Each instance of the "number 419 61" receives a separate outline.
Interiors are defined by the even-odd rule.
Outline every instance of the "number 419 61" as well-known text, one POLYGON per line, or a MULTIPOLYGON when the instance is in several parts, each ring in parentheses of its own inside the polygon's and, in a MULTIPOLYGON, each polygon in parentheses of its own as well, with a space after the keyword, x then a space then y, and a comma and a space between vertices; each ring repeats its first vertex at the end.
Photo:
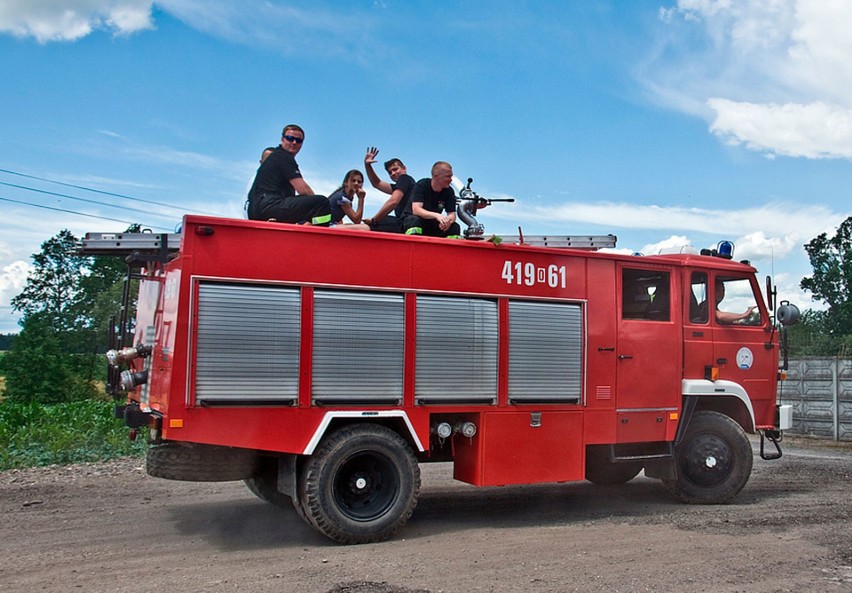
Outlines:
POLYGON ((506 260, 503 266, 501 276, 508 284, 513 284, 531 286, 538 284, 545 284, 552 288, 566 288, 566 270, 565 266, 558 266, 554 264, 538 267, 531 262, 514 262, 506 260))

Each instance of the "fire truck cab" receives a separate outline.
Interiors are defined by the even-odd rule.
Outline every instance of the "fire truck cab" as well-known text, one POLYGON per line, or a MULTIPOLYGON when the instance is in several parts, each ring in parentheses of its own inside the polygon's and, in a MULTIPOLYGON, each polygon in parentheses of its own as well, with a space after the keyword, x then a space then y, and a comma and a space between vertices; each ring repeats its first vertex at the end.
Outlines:
POLYGON ((527 242, 450 240, 186 215, 180 235, 89 234, 82 253, 122 253, 139 284, 135 323, 120 322, 109 357, 113 370, 109 387, 124 400, 117 412, 133 430, 146 427, 149 443, 147 471, 157 477, 197 481, 244 480, 253 494, 275 505, 292 505, 307 522, 338 543, 366 543, 390 538, 412 514, 420 491, 420 463, 451 462, 455 479, 479 486, 588 480, 607 484, 624 483, 643 471, 687 503, 724 503, 745 486, 754 463, 749 433, 759 433, 763 458, 780 458, 781 431, 791 425, 790 408, 776 405, 780 343, 776 320, 793 318, 789 304, 778 314, 771 285, 762 290, 753 267, 712 253, 631 256, 595 250, 595 237, 566 247, 536 246, 527 242), (774 452, 763 452, 764 437, 775 445, 774 452))

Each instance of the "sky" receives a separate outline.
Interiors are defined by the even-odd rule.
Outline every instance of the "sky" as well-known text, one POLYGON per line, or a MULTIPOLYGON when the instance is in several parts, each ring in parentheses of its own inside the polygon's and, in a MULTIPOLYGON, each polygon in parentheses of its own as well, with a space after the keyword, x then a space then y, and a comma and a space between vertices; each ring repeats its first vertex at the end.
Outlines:
MULTIPOLYGON (((22 290, 40 244, 65 228, 76 234, 122 231, 132 222, 157 232, 174 232, 185 212, 244 218, 243 204, 263 147, 278 144, 283 125, 297 122, 307 133, 298 161, 304 177, 317 193, 330 194, 350 168, 362 168, 366 147, 379 147, 379 161, 399 156, 415 179, 426 177, 434 161, 445 160, 484 197, 516 199, 487 208, 477 216, 489 234, 559 235, 616 234, 619 250, 652 254, 689 246, 700 249, 728 239, 736 243, 735 259, 749 259, 763 275, 773 274, 781 297, 808 309, 822 307, 798 286, 812 271, 803 246, 822 232, 831 235, 852 212, 852 35, 852 3, 845 0, 554 0, 526 1, 305 0, 0 0, 0 334, 20 330, 9 300, 22 290)), ((368 187, 365 214, 378 210, 386 195, 368 187)))

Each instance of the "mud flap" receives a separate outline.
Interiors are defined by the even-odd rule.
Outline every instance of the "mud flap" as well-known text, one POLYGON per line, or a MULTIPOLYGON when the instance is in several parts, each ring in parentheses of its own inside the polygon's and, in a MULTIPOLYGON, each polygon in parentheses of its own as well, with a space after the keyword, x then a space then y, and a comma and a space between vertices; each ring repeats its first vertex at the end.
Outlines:
POLYGON ((677 478, 677 474, 674 461, 674 457, 669 458, 646 460, 645 462, 644 472, 646 477, 651 478, 665 480, 674 480, 677 478))
POLYGON ((292 500, 297 500, 298 495, 297 486, 298 482, 297 477, 297 455, 279 455, 278 462, 277 487, 278 491, 289 496, 292 500))

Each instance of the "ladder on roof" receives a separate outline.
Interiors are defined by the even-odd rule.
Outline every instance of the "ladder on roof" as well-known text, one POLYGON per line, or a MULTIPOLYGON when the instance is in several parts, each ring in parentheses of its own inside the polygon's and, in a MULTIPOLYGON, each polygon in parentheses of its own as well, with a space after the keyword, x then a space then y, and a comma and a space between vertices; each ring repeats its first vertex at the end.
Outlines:
MULTIPOLYGON (((141 261, 166 261, 169 255, 177 252, 180 246, 181 234, 153 233, 93 233, 86 233, 77 250, 80 255, 114 255, 141 261)), ((500 243, 541 247, 593 250, 616 247, 617 238, 614 234, 606 235, 532 235, 500 236, 500 243)))
POLYGON ((169 255, 178 252, 180 245, 181 235, 172 233, 103 233, 91 232, 86 234, 80 242, 77 249, 78 254, 87 256, 104 255, 121 256, 134 261, 167 261, 169 255))
POLYGON ((540 247, 563 248, 594 250, 605 248, 614 248, 618 238, 612 234, 607 235, 576 235, 572 236, 556 235, 540 235, 528 236, 524 235, 510 236, 500 236, 503 244, 527 245, 540 247))

